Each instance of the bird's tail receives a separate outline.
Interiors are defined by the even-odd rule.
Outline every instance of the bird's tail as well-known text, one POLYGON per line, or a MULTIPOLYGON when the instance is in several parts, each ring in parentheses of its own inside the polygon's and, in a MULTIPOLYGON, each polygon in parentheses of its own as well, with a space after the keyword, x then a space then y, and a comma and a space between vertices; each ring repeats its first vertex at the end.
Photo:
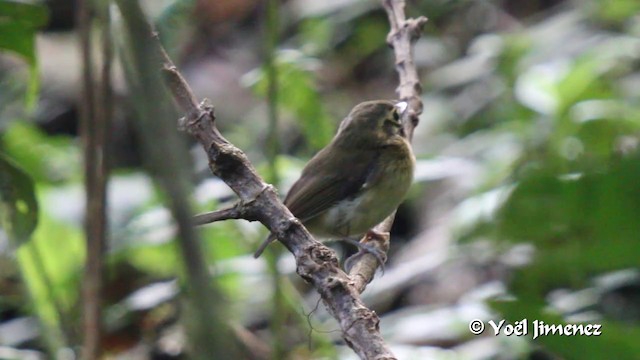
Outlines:
POLYGON ((276 236, 272 233, 265 239, 257 250, 254 254, 254 258, 258 258, 264 251, 268 246, 269 244, 275 240, 276 240, 276 236))

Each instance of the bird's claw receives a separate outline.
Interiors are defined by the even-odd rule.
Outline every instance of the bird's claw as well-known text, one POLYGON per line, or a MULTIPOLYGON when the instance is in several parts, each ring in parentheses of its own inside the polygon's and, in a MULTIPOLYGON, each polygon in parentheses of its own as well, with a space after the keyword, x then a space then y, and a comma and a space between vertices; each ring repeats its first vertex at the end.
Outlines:
POLYGON ((365 243, 352 239, 345 239, 345 241, 359 248, 359 253, 349 257, 345 263, 345 268, 348 272, 353 265, 352 262, 360 258, 359 254, 368 253, 375 257, 383 274, 385 270, 385 264, 387 257, 385 252, 372 245, 365 243))

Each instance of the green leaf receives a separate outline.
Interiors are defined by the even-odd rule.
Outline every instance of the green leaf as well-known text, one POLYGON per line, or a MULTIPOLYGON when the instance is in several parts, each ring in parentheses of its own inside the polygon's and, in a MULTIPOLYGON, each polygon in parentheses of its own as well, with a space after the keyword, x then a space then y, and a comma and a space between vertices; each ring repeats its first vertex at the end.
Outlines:
POLYGON ((85 256, 85 241, 83 232, 80 227, 59 221, 50 217, 44 210, 39 218, 39 225, 32 236, 32 240, 17 250, 17 258, 21 268, 21 272, 32 295, 36 311, 42 320, 53 328, 60 329, 63 315, 74 311, 77 307, 79 294, 79 287, 85 256))
MULTIPOLYGON (((278 74, 278 86, 279 90, 278 101, 279 106, 293 113, 300 122, 304 134, 313 149, 320 149, 330 141, 333 135, 334 127, 322 104, 315 81, 314 72, 309 68, 313 66, 314 60, 294 51, 283 51, 278 53, 276 63, 278 74)), ((257 74, 257 79, 253 89, 261 96, 265 96, 267 87, 266 69, 261 69, 257 74)))
POLYGON ((145 272, 160 276, 167 276, 174 275, 181 270, 180 263, 179 253, 174 242, 160 244, 153 244, 128 248, 125 254, 126 259, 137 268, 145 272))
POLYGON ((46 25, 48 21, 48 15, 47 8, 39 2, 30 1, 0 0, 0 24, 12 22, 20 24, 24 27, 35 29, 40 28, 46 25))
POLYGON ((43 5, 39 3, 9 0, 0 0, 0 51, 4 50, 13 52, 24 58, 29 65, 30 78, 27 89, 26 102, 28 107, 34 107, 39 87, 38 69, 35 51, 35 38, 38 29, 47 24, 48 18, 47 8, 43 5))
POLYGON ((305 52, 305 53, 317 55, 331 50, 331 42, 335 32, 335 24, 329 20, 324 18, 311 18, 303 21, 300 26, 301 43, 305 52))
MULTIPOLYGON (((513 274, 509 292, 515 296, 515 301, 493 303, 493 307, 499 311, 511 322, 527 319, 543 320, 546 324, 566 324, 561 316, 548 311, 547 296, 554 289, 583 289, 591 286, 593 275, 622 269, 637 268, 640 264, 637 254, 637 235, 640 231, 640 223, 636 222, 640 214, 640 190, 637 180, 640 176, 640 160, 638 156, 631 156, 618 161, 611 161, 606 168, 563 177, 548 168, 530 174, 520 182, 499 211, 496 218, 496 236, 504 241, 533 243, 536 247, 536 254, 533 262, 513 274)), ((579 359, 596 359, 611 358, 630 359, 640 352, 637 338, 640 334, 640 327, 604 317, 596 323, 602 323, 602 336, 581 336, 570 337, 554 335, 540 337, 532 341, 563 357, 579 359)))
POLYGON ((2 154, 0 154, 0 224, 9 237, 15 244, 19 245, 27 241, 36 227, 38 219, 38 206, 34 191, 34 185, 32 180, 19 166, 2 154))
POLYGON ((354 59, 358 59, 360 61, 380 49, 382 49, 386 46, 387 24, 376 19, 363 18, 356 23, 352 36, 348 41, 345 51, 354 59))
POLYGON ((581 142, 584 146, 584 150, 587 155, 591 157, 597 157, 606 160, 618 150, 616 145, 618 144, 622 136, 632 136, 634 131, 638 131, 639 127, 635 122, 623 120, 611 119, 598 119, 585 122, 579 128, 577 135, 581 142))
POLYGON ((595 6, 592 6, 592 12, 596 17, 608 22, 617 23, 622 23, 628 20, 633 14, 637 14, 640 10, 640 3, 636 0, 618 0, 614 1, 604 0, 594 0, 593 2, 595 6))
POLYGON ((640 190, 637 180, 640 176, 640 163, 636 156, 612 164, 607 168, 580 174, 572 178, 564 178, 552 173, 538 173, 523 180, 513 192, 497 216, 498 238, 516 242, 533 242, 539 250, 536 262, 528 271, 534 273, 539 272, 539 277, 534 281, 539 284, 580 286, 596 273, 640 266, 640 260, 637 256, 637 235, 640 231, 640 223, 636 221, 640 214, 640 190))
MULTIPOLYGON (((637 340, 640 335, 640 328, 609 321, 600 321, 589 322, 601 325, 599 336, 592 335, 562 336, 557 334, 537 337, 533 342, 544 346, 555 354, 567 359, 597 360, 602 359, 635 359, 640 352, 640 344, 637 340)), ((533 338, 533 321, 537 320, 549 325, 567 325, 560 316, 541 311, 543 303, 525 298, 523 300, 506 302, 492 302, 492 307, 504 315, 509 323, 528 319, 528 337, 533 338)))
POLYGON ((81 153, 77 142, 65 135, 50 136, 46 134, 35 125, 24 121, 13 121, 2 137, 4 150, 9 156, 20 164, 33 178, 38 183, 58 183, 65 181, 81 179, 81 153))
POLYGON ((581 100, 604 97, 611 92, 605 90, 606 86, 602 80, 602 70, 599 69, 601 63, 598 58, 591 56, 585 56, 573 63, 570 70, 557 84, 556 90, 559 96, 558 113, 561 115, 568 111, 572 105, 581 100))
POLYGON ((567 359, 591 359, 595 360, 602 359, 636 359, 640 351, 640 344, 637 340, 640 336, 640 328, 612 322, 602 321, 601 336, 577 336, 567 337, 554 335, 542 336, 535 340, 541 342, 546 347, 555 353, 567 359))

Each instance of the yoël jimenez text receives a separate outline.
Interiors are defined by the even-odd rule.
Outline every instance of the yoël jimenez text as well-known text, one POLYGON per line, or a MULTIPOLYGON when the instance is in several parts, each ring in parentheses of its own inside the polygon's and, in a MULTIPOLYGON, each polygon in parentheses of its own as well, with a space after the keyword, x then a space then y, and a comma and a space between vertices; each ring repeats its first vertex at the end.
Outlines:
MULTIPOLYGON (((543 336, 553 335, 566 336, 597 336, 601 335, 601 324, 547 324, 541 320, 533 320, 531 326, 533 335, 533 339, 543 336)), ((493 329, 496 336, 501 333, 508 336, 514 335, 517 336, 525 336, 529 334, 529 322, 526 318, 513 324, 507 323, 503 320, 496 324, 492 319, 488 322, 493 329)))

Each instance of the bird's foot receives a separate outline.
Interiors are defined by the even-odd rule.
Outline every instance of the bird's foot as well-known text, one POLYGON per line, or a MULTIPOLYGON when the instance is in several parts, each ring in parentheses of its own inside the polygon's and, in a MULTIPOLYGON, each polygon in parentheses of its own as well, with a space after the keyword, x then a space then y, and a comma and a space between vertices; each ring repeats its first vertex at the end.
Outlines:
POLYGON ((375 239, 379 241, 384 241, 390 235, 387 233, 381 233, 370 230, 363 239, 362 241, 358 241, 351 238, 344 239, 349 243, 359 248, 359 253, 349 257, 345 263, 345 268, 348 272, 353 265, 353 262, 359 259, 363 255, 368 253, 375 257, 384 275, 385 263, 387 259, 386 252, 373 245, 367 243, 375 239))

